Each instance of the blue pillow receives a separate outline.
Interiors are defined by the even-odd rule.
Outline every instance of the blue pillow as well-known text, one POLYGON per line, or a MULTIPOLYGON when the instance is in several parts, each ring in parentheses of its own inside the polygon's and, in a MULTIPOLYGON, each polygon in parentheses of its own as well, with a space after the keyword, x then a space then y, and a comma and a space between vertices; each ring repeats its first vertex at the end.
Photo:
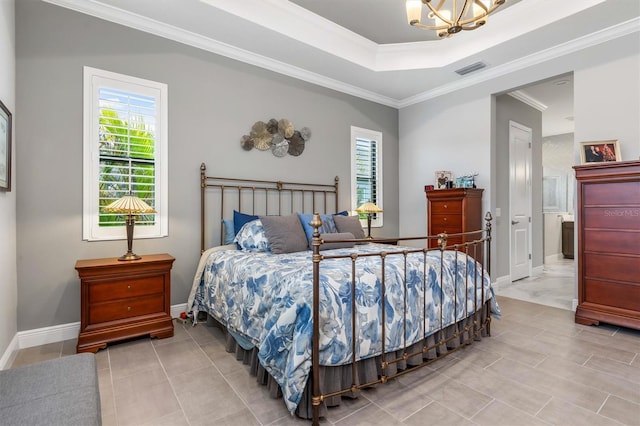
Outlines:
POLYGON ((226 245, 231 244, 235 241, 234 240, 236 234, 234 230, 234 224, 233 220, 229 219, 222 219, 222 222, 224 227, 224 231, 223 244, 226 245))
MULTIPOLYGON (((338 232, 332 214, 321 214, 320 217, 323 224, 319 229, 320 233, 334 233, 338 232)), ((306 214, 298 213, 298 216, 306 235, 308 241, 313 237, 313 227, 309 224, 313 218, 313 214, 306 214)))
POLYGON ((349 216, 349 212, 345 210, 335 214, 336 215, 349 216))
POLYGON ((258 219, 257 215, 244 214, 234 210, 234 216, 233 223, 234 235, 237 235, 241 228, 247 223, 254 220, 258 219))

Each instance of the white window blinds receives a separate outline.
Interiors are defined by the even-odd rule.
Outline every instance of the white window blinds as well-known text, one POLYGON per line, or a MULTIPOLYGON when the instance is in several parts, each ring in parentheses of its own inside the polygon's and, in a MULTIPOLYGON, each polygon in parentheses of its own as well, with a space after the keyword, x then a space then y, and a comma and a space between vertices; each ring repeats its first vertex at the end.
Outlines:
POLYGON ((167 86, 164 84, 97 69, 84 67, 84 91, 83 194, 83 239, 90 240, 116 239, 125 238, 125 217, 116 213, 103 212, 105 206, 125 195, 130 193, 140 198, 156 210, 155 214, 136 215, 135 238, 160 237, 168 235, 168 195, 167 86))

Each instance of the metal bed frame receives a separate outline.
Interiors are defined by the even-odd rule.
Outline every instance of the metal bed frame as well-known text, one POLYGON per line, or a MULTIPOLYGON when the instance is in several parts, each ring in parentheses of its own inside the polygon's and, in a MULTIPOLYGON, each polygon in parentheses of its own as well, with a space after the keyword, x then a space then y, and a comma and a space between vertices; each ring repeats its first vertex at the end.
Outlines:
MULTIPOLYGON (((467 312, 468 296, 467 287, 472 284, 477 290, 477 272, 473 283, 465 282, 465 300, 458 300, 455 290, 455 313, 459 305, 465 306, 465 319, 445 328, 442 327, 443 308, 440 302, 440 329, 424 339, 420 344, 405 345, 399 357, 396 351, 389 353, 385 350, 385 327, 382 327, 382 354, 377 358, 379 375, 376 380, 359 383, 355 345, 357 339, 352 338, 351 384, 346 388, 322 394, 320 387, 319 339, 320 316, 319 312, 320 274, 322 262, 327 259, 349 258, 352 264, 351 291, 355 291, 355 275, 357 258, 375 256, 381 259, 382 300, 385 300, 385 260, 391 256, 401 256, 405 258, 410 254, 422 253, 425 258, 430 251, 440 251, 440 271, 442 277, 443 251, 448 250, 464 252, 475 258, 477 254, 484 258, 481 271, 489 273, 492 218, 489 212, 485 216, 486 228, 462 234, 442 234, 418 237, 385 239, 366 239, 359 242, 373 242, 390 243, 423 240, 425 248, 394 247, 390 244, 389 249, 377 253, 342 255, 327 255, 320 252, 320 246, 323 242, 319 229, 322 224, 319 214, 315 213, 310 224, 314 228, 313 241, 313 324, 311 385, 306 388, 311 391, 312 420, 314 425, 319 424, 321 405, 330 398, 354 394, 361 389, 384 383, 432 363, 470 344, 481 337, 490 335, 491 312, 488 302, 484 302, 485 294, 483 285, 480 300, 474 290, 473 312, 467 312), (474 239, 463 244, 447 245, 448 238, 463 236, 470 236, 474 239), (428 240, 438 240, 438 247, 428 249, 428 240), (422 359, 417 365, 408 365, 407 360, 422 359)), ((333 184, 317 184, 215 177, 206 176, 206 167, 203 162, 200 169, 201 203, 201 254, 205 249, 205 224, 208 218, 205 211, 206 189, 215 188, 219 194, 220 217, 227 213, 229 208, 226 200, 231 192, 235 197, 238 212, 243 208, 243 200, 251 206, 244 210, 264 214, 288 214, 296 211, 304 211, 310 206, 313 212, 337 212, 339 178, 335 178, 333 184), (256 201, 265 201, 264 206, 256 208, 256 201)), ((355 298, 352 296, 352 334, 356 335, 356 319, 355 298)), ((383 302, 381 322, 385 323, 386 308, 383 302)), ((441 285, 440 300, 443 300, 445 290, 441 285)), ((405 324, 406 328, 406 309, 408 302, 405 291, 405 324)), ((424 280, 426 286, 426 262, 424 262, 424 280)), ((221 245, 223 233, 221 226, 220 233, 221 245)))

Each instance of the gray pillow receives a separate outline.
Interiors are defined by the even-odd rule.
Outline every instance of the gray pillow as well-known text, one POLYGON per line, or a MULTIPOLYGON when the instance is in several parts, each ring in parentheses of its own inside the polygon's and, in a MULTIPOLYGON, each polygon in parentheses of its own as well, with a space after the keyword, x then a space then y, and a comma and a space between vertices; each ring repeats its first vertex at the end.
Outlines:
POLYGON ((271 248, 271 252, 275 254, 279 254, 303 251, 308 250, 308 241, 297 214, 283 216, 260 216, 267 239, 271 248))
POLYGON ((339 233, 329 233, 321 234, 321 239, 325 242, 320 245, 320 250, 326 250, 342 248, 351 248, 355 245, 354 241, 342 241, 344 240, 353 240, 354 238, 353 234, 349 232, 342 233, 338 232, 339 233), (342 242, 332 242, 334 241, 340 241, 342 242))
POLYGON ((360 223, 358 216, 350 216, 334 215, 334 220, 337 229, 339 233, 349 232, 353 235, 355 239, 365 239, 365 234, 363 229, 360 223))

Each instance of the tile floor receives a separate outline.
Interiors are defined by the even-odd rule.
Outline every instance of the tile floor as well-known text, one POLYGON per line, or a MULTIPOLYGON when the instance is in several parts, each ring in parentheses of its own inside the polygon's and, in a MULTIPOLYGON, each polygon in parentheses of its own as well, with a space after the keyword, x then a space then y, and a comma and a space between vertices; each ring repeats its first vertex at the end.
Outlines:
MULTIPOLYGON (((492 322, 492 335, 422 370, 396 380, 385 386, 363 392, 357 400, 347 401, 340 408, 330 409, 322 424, 343 425, 580 425, 640 425, 640 332, 607 325, 588 327, 574 324, 572 311, 498 296, 504 318, 492 322), (417 387, 409 396, 401 397, 393 393, 411 386, 417 387)), ((300 425, 309 423, 290 416, 281 400, 270 399, 264 387, 258 385, 234 355, 225 352, 223 336, 219 329, 201 324, 192 328, 176 322, 175 337, 159 340, 145 338, 112 345, 96 354, 97 359, 104 425, 300 425)), ((76 341, 66 341, 20 350, 14 362, 16 366, 73 353, 76 341)))
POLYGON ((562 259, 544 264, 542 273, 504 285, 500 285, 496 291, 498 295, 560 308, 573 310, 573 300, 578 298, 575 294, 575 265, 573 259, 562 259))

